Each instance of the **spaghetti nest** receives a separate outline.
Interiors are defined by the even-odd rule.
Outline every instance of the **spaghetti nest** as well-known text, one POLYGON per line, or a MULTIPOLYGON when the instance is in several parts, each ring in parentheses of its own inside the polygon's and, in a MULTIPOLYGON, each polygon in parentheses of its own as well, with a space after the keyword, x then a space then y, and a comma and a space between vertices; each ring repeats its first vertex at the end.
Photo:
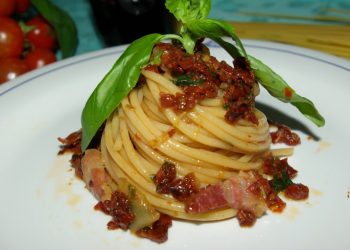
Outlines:
POLYGON ((241 170, 256 170, 261 168, 263 159, 270 150, 271 140, 267 119, 265 115, 257 109, 252 110, 258 122, 252 122, 245 119, 239 119, 233 123, 228 123, 225 119, 226 112, 222 97, 201 100, 189 111, 177 112, 170 108, 163 108, 160 99, 161 93, 173 94, 183 93, 183 89, 176 85, 169 75, 143 69, 142 74, 147 82, 140 87, 133 89, 121 104, 107 120, 101 142, 101 150, 106 169, 116 182, 121 178, 125 179, 147 198, 148 202, 158 211, 176 218, 188 220, 209 221, 226 219, 236 215, 237 210, 226 207, 202 213, 188 213, 183 202, 176 199, 171 195, 159 193, 153 179, 165 161, 175 165, 177 177, 181 178, 192 172, 201 187, 211 186, 238 175, 241 170))

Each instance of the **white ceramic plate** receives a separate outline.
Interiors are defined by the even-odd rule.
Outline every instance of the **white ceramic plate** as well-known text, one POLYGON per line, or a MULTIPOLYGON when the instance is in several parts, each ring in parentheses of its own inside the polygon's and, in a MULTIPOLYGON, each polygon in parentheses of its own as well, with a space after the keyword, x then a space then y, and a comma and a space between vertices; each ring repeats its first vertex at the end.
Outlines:
MULTIPOLYGON (((92 208, 97 203, 84 187, 83 183, 74 177, 74 173, 69 166, 67 157, 57 157, 58 145, 57 137, 63 137, 80 128, 80 117, 81 111, 89 95, 125 47, 111 48, 65 60, 30 73, 0 87, 0 150, 1 154, 0 175, 0 249, 8 250, 13 249, 114 249, 260 249, 350 249, 350 181, 349 146, 350 136, 349 129, 350 119, 348 99, 350 95, 350 62, 339 58, 306 49, 274 43, 254 41, 245 41, 248 52, 262 60, 285 78, 302 95, 312 99, 326 119, 326 127, 318 128, 307 120, 290 105, 279 103, 263 91, 258 98, 259 102, 269 105, 294 118, 293 123, 308 129, 319 141, 311 140, 307 133, 299 132, 303 143, 296 148, 294 156, 288 161, 300 171, 296 181, 307 184, 310 188, 310 198, 304 202, 288 202, 284 214, 269 213, 261 218, 252 228, 240 228, 236 219, 215 223, 195 224, 175 221, 169 232, 169 241, 160 245, 144 239, 140 239, 120 230, 108 231, 105 226, 110 218, 92 208)), ((212 47, 212 53, 222 59, 229 59, 221 49, 212 47)))

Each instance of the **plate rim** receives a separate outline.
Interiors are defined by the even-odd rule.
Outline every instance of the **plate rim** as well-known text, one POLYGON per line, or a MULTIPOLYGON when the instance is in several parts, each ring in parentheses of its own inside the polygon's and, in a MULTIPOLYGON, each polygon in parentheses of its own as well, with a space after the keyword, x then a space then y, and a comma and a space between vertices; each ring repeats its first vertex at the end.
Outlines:
MULTIPOLYGON (((126 44, 100 49, 102 50, 93 51, 82 54, 55 62, 44 67, 27 73, 5 83, 0 85, 0 98, 10 92, 11 92, 25 84, 38 78, 54 71, 87 61, 115 54, 120 54, 127 48, 128 44, 126 44)), ((250 48, 273 51, 302 57, 330 65, 349 72, 350 74, 350 60, 338 57, 330 54, 315 50, 294 45, 271 41, 248 39, 242 39, 245 48, 250 48)), ((212 48, 221 48, 220 46, 212 41, 208 41, 207 44, 212 48)))

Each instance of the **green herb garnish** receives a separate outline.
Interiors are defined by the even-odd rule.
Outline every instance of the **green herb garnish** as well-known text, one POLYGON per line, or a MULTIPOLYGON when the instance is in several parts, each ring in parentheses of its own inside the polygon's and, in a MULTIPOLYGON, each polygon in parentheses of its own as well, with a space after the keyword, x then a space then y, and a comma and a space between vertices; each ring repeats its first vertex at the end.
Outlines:
POLYGON ((280 175, 275 175, 271 181, 270 180, 270 184, 276 193, 277 193, 286 189, 289 185, 293 184, 293 183, 289 177, 287 172, 286 171, 282 171, 280 175))
POLYGON ((192 79, 191 76, 187 75, 182 75, 178 77, 174 80, 174 83, 178 86, 187 86, 196 85, 200 84, 204 82, 205 81, 201 79, 197 80, 192 79))
POLYGON ((266 88, 271 95, 284 102, 289 102, 308 118, 318 126, 323 126, 325 121, 311 101, 297 94, 282 78, 266 65, 257 59, 247 54, 241 41, 230 24, 222 21, 207 18, 211 7, 211 0, 166 0, 165 4, 168 10, 173 14, 180 24, 179 35, 173 34, 150 34, 140 38, 132 43, 119 58, 107 74, 98 85, 88 100, 84 108, 82 115, 82 124, 83 136, 81 145, 83 151, 86 149, 99 128, 107 118, 134 87, 140 75, 140 70, 148 63, 154 45, 163 40, 173 39, 179 41, 188 53, 193 55, 196 42, 199 38, 206 37, 211 39, 217 43, 222 47, 234 58, 242 56, 247 58, 253 71, 261 85, 266 88), (287 87, 290 91, 291 95, 286 95, 285 91, 287 87), (227 41, 225 37, 231 38, 232 43, 227 41))

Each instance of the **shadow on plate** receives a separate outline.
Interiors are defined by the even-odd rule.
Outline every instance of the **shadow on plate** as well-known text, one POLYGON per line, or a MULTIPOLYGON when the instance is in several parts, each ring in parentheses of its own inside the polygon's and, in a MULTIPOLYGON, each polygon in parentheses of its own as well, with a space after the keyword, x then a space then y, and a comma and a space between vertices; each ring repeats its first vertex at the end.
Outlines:
POLYGON ((300 121, 284 113, 277 109, 262 103, 258 102, 257 101, 256 106, 256 107, 266 115, 268 119, 274 122, 275 122, 287 125, 289 127, 293 130, 297 130, 302 132, 312 137, 315 141, 319 141, 321 138, 317 135, 303 123, 300 121))

